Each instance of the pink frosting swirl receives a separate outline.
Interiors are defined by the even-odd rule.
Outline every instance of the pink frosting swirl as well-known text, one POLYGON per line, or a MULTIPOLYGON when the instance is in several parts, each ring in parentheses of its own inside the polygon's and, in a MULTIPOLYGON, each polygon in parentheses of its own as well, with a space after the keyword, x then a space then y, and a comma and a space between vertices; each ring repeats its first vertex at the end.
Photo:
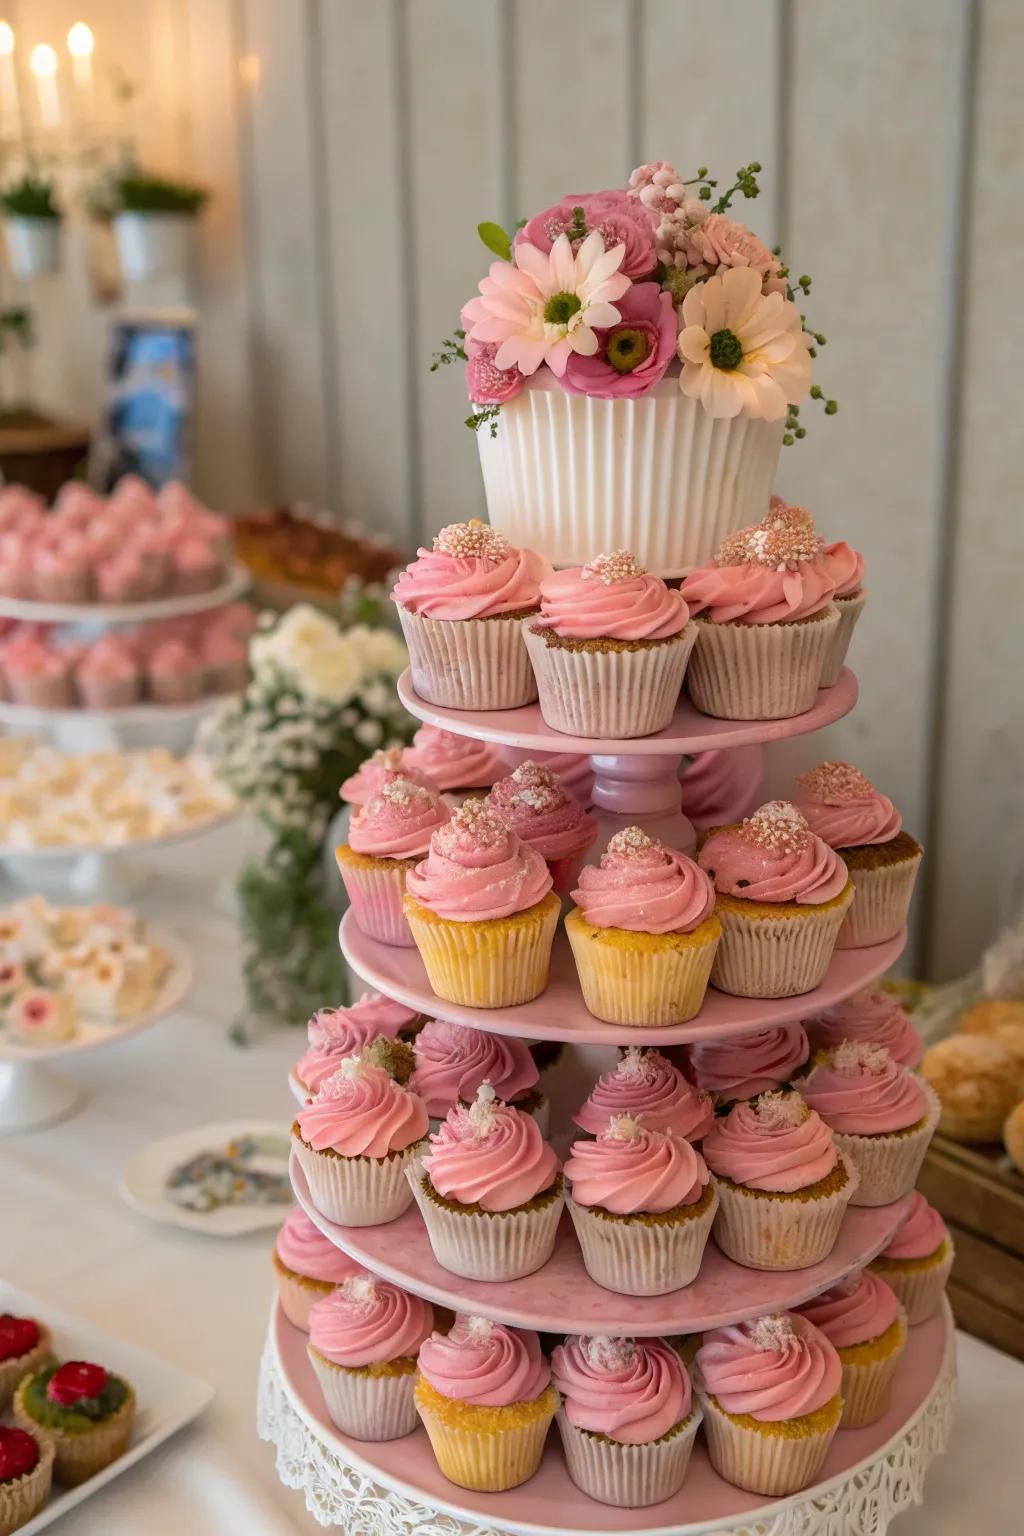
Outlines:
POLYGON ((712 1171, 750 1189, 783 1193, 805 1189, 830 1175, 839 1160, 831 1131, 816 1112, 809 1110, 799 1094, 772 1091, 753 1101, 737 1102, 727 1116, 717 1118, 703 1143, 703 1153, 712 1171))
POLYGON ((735 821, 753 808, 763 771, 764 747, 760 742, 750 746, 706 751, 684 759, 680 775, 682 811, 699 831, 735 821))
POLYGON ((865 565, 863 556, 844 541, 838 541, 824 546, 821 558, 826 570, 835 583, 835 596, 838 599, 852 596, 860 592, 863 583, 865 565))
POLYGON ((714 893, 710 879, 690 858, 650 837, 640 827, 621 829, 611 840, 598 865, 588 865, 582 870, 578 888, 571 893, 585 920, 593 926, 656 934, 691 932, 710 916, 714 907, 714 893))
POLYGON ((923 1055, 923 1040, 898 1000, 878 987, 869 986, 803 1022, 814 1049, 827 1050, 847 1040, 871 1042, 885 1047, 896 1062, 912 1069, 919 1065, 923 1055))
POLYGON ((417 1355, 420 1347, 431 1335, 434 1325, 433 1309, 430 1304, 390 1283, 367 1275, 346 1279, 336 1291, 314 1304, 309 1313, 309 1333, 311 1346, 333 1363, 350 1368, 355 1368, 417 1355))
POLYGON ((775 801, 766 803, 740 825, 709 834, 698 855, 700 866, 710 874, 717 892, 758 902, 777 903, 792 901, 810 905, 823 904, 841 895, 849 879, 845 864, 825 842, 811 832, 801 814, 787 802, 775 801))
POLYGON ((816 1110, 834 1131, 848 1134, 881 1135, 907 1129, 926 1116, 929 1106, 924 1090, 915 1076, 891 1058, 886 1048, 863 1042, 846 1042, 828 1052, 801 1082, 801 1091, 807 1103, 816 1110))
POLYGON ((299 1208, 289 1214, 277 1235, 275 1249, 280 1260, 290 1270, 309 1279, 338 1285, 348 1278, 365 1274, 362 1267, 328 1240, 299 1208))
POLYGON ((485 1085, 470 1108, 460 1105, 451 1110, 437 1133, 431 1136, 431 1151, 422 1164, 437 1192, 446 1198, 493 1212, 508 1211, 525 1204, 552 1186, 559 1172, 559 1161, 532 1116, 496 1100, 492 1090, 485 1085))
POLYGON ((645 1444, 659 1439, 691 1413, 692 1397, 688 1375, 676 1351, 664 1341, 570 1336, 552 1352, 552 1379, 563 1398, 564 1412, 569 1422, 580 1429, 607 1436, 621 1444, 645 1444))
POLYGON ((531 550, 514 549, 501 534, 474 519, 468 523, 448 525, 434 540, 432 549, 420 548, 416 560, 401 573, 392 592, 393 601, 410 611, 435 620, 463 620, 488 617, 538 607, 541 581, 552 572, 548 562, 531 550))
POLYGON ((779 1422, 813 1413, 831 1401, 840 1391, 842 1367, 834 1346, 805 1318, 793 1313, 780 1313, 706 1333, 696 1356, 697 1377, 704 1391, 727 1413, 738 1415, 748 1414, 763 1422, 779 1422))
POLYGON ((419 1368, 424 1378, 441 1395, 457 1401, 478 1406, 504 1407, 532 1401, 545 1391, 550 1381, 550 1368, 542 1354, 538 1335, 533 1332, 510 1328, 480 1317, 460 1316, 447 1335, 433 1333, 420 1347, 419 1368))
POLYGON ((390 780, 360 808, 353 815, 349 830, 349 844, 355 851, 369 856, 402 859, 417 857, 427 852, 433 833, 449 821, 451 809, 436 791, 422 787, 400 776, 390 780))
POLYGON ((399 1085, 381 1068, 367 1064, 357 1057, 347 1057, 333 1076, 325 1080, 314 1098, 298 1112, 296 1119, 301 1138, 317 1151, 332 1150, 343 1156, 386 1157, 390 1152, 403 1150, 426 1137, 429 1123, 425 1107, 417 1096, 399 1085))
POLYGON ((294 1070, 299 1081, 311 1094, 315 1094, 325 1079, 334 1074, 345 1057, 356 1053, 382 1035, 394 1040, 401 1029, 413 1023, 418 1017, 416 1012, 375 992, 366 992, 349 1008, 321 1008, 308 1020, 307 1029, 310 1049, 299 1058, 294 1070))
POLYGON ((563 1169, 571 1183, 573 1200, 581 1206, 599 1206, 615 1214, 656 1213, 699 1202, 709 1180, 708 1170, 702 1157, 685 1139, 646 1128, 631 1116, 616 1116, 594 1141, 577 1140, 563 1169))
POLYGON ((887 842, 897 836, 902 826, 902 818, 890 799, 874 789, 866 777, 851 765, 843 762, 826 762, 798 777, 799 794, 795 802, 814 833, 835 849, 887 842))
POLYGON ((415 1038, 414 1047, 416 1066, 409 1086, 424 1100, 429 1116, 445 1116, 458 1101, 472 1102, 483 1082, 488 1082, 498 1097, 504 1101, 513 1100, 532 1089, 539 1080, 539 1072, 524 1041, 488 1033, 472 1027, 437 1020, 428 1022, 415 1038))
POLYGON ((428 855, 407 877, 407 891, 416 901, 446 920, 479 921, 510 916, 536 905, 552 888, 552 878, 544 859, 504 826, 494 813, 480 802, 469 801, 453 814, 451 821, 433 834, 428 855))
POLYGON ((593 560, 585 566, 557 572, 542 583, 540 591, 541 624, 564 638, 608 638, 626 641, 667 639, 681 632, 688 620, 690 611, 677 590, 669 589, 661 578, 646 573, 629 551, 618 551, 593 560))
POLYGON ((695 1043, 687 1048, 689 1071, 694 1083, 722 1102, 750 1099, 790 1081, 795 1071, 807 1060, 809 1053, 808 1039, 802 1026, 795 1024, 769 1027, 737 1037, 695 1043))
POLYGON ((865 1269, 854 1277, 827 1290, 799 1309, 799 1313, 821 1331, 837 1350, 866 1342, 879 1337, 895 1322, 900 1313, 900 1303, 891 1288, 883 1279, 865 1269))
POLYGON ((909 1260, 924 1258, 933 1254, 948 1237, 947 1229, 941 1217, 920 1192, 914 1190, 909 1211, 894 1237, 881 1256, 886 1259, 909 1260))
POLYGON ((681 594, 694 611, 706 610, 712 622, 769 623, 807 618, 827 606, 834 594, 834 582, 822 559, 823 542, 814 529, 813 521, 804 508, 790 507, 775 497, 768 513, 758 523, 730 534, 721 544, 714 559, 692 571, 681 584, 681 594))
POLYGON ((422 725, 414 735, 412 745, 403 752, 403 764, 430 777, 443 792, 491 786, 506 770, 507 764, 496 748, 487 742, 473 740, 431 725, 422 725))
POLYGON ((709 1099, 693 1087, 670 1061, 658 1051, 629 1047, 613 1070, 602 1075, 573 1119, 577 1126, 595 1136, 605 1130, 613 1116, 625 1114, 638 1118, 646 1128, 668 1133, 687 1140, 699 1141, 713 1125, 714 1115, 709 1099))
POLYGON ((572 858, 586 851, 597 837, 597 824, 565 789, 554 770, 528 760, 494 785, 486 799, 488 805, 522 840, 549 862, 572 858))
POLYGON ((406 751, 398 747, 378 751, 362 763, 356 773, 345 780, 341 785, 340 796, 345 802, 357 806, 362 806, 398 775, 419 786, 439 793, 441 787, 428 773, 406 760, 406 751))

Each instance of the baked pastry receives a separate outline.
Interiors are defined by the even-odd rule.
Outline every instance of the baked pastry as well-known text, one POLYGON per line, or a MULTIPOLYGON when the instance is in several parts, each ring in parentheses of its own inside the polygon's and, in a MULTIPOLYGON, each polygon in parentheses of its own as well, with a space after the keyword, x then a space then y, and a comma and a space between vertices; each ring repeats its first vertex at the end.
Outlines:
POLYGON ((482 797, 493 784, 507 772, 508 764, 502 751, 488 742, 474 740, 429 724, 424 724, 416 731, 411 744, 402 753, 403 768, 426 775, 438 786, 454 809, 468 797, 482 797))
POLYGON ((289 1214, 278 1233, 272 1255, 280 1303, 285 1314, 295 1327, 308 1331, 310 1309, 346 1280, 365 1273, 360 1265, 327 1239, 302 1211, 297 1208, 289 1214))
POLYGON ((415 1066, 409 1087, 421 1097, 432 1120, 442 1120, 458 1105, 470 1106, 485 1081, 498 1099, 534 1116, 543 1134, 548 1133, 549 1103, 538 1087, 540 1073, 525 1042, 469 1027, 438 1020, 426 1022, 413 1043, 415 1066))
POLYGON ((97 1364, 74 1360, 58 1366, 50 1366, 24 1378, 14 1393, 13 1412, 18 1424, 53 1449, 55 1479, 67 1486, 76 1486, 94 1476, 121 1455, 127 1448, 134 1420, 136 1394, 126 1380, 97 1364))
POLYGON ((595 1137, 605 1130, 614 1116, 626 1114, 640 1120, 645 1127, 697 1143, 713 1128, 714 1116, 711 1101, 705 1093, 693 1087, 667 1057, 657 1050, 630 1047, 625 1050, 615 1067, 601 1076, 573 1118, 573 1123, 586 1133, 595 1137))
POLYGON ((0 1413, 4 1412, 10 1404, 15 1388, 24 1376, 38 1371, 52 1354, 52 1337, 48 1328, 34 1318, 22 1317, 3 1312, 0 1316, 0 1413))
POLYGON ((578 879, 585 855, 598 836, 597 822, 564 787, 553 769, 528 759, 493 785, 484 802, 523 840, 544 858, 552 877, 554 891, 566 906, 578 879))
POLYGON ((803 1024, 812 1048, 816 1050, 829 1049, 847 1040, 867 1042, 884 1046, 896 1062, 913 1069, 920 1065, 924 1047, 922 1039, 898 998, 876 986, 868 986, 835 1005, 804 1019, 803 1024))
POLYGON ((809 1053, 808 1039, 800 1023, 769 1027, 738 1036, 697 1042, 680 1049, 689 1075, 698 1088, 708 1093, 716 1107, 726 1107, 737 1101, 750 1099, 791 1082, 807 1060, 809 1053))
POLYGON ((54 1455, 52 1445, 24 1429, 0 1425, 0 1536, 9 1536, 33 1519, 45 1502, 51 1487, 54 1455))
POLYGON ((425 788, 399 775, 389 779, 351 818, 348 840, 336 849, 336 859, 358 926, 369 937, 382 943, 413 948, 413 938, 402 908, 408 875, 429 848, 432 834, 450 819, 450 809, 437 791, 425 788))
POLYGON ((921 1065, 922 1074, 938 1097, 942 1107, 939 1127, 944 1134, 958 1141, 970 1143, 999 1142, 1002 1138, 1003 1124, 1011 1111, 1024 1095, 1024 1064, 1001 1040, 978 1034, 954 1034, 932 1046, 925 1052, 921 1065))
POLYGON ((1024 1099, 1008 1114, 1003 1130, 1004 1145, 1011 1160, 1019 1173, 1024 1174, 1024 1099))
POLYGON ((304 1096, 314 1095, 325 1080, 337 1071, 345 1057, 356 1054, 381 1036, 392 1039, 413 1037, 422 1019, 421 1014, 376 992, 364 992, 353 1004, 338 1008, 324 1007, 311 1016, 307 1024, 308 1049, 298 1060, 292 1073, 304 1096))
POLYGON ((835 1285, 798 1309, 800 1314, 814 1324, 836 1348, 842 1367, 842 1427, 852 1429, 875 1423, 887 1411, 891 1398, 893 1381, 907 1341, 907 1317, 894 1291, 879 1275, 864 1270, 835 1285))
POLYGON ((911 1326, 924 1321, 939 1309, 954 1259, 952 1239, 941 1217, 918 1190, 913 1192, 908 1213, 891 1242, 868 1267, 886 1281, 903 1305, 911 1326))
POLYGON ((418 1350, 435 1328, 434 1310, 429 1303, 387 1282, 366 1274, 345 1279, 331 1294, 318 1301, 310 1310, 308 1353, 332 1421, 342 1432, 360 1440, 379 1442, 401 1438, 415 1430, 418 1420, 413 1394, 418 1350))

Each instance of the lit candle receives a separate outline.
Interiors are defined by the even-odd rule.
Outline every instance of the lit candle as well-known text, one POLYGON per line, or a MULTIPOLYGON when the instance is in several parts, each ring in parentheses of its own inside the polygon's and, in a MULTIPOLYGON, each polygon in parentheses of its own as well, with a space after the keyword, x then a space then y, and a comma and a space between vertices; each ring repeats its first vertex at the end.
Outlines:
POLYGON ((41 126, 46 129, 57 129, 60 125, 60 99, 57 79, 58 59, 56 52, 49 44, 41 43, 33 48, 30 55, 30 68, 35 77, 41 126))
POLYGON ((6 134, 9 118, 13 137, 20 138, 22 130, 20 99, 14 55, 15 47, 15 36, 12 26, 5 20, 0 20, 0 121, 6 134))
POLYGON ((72 75, 79 117, 86 118, 92 114, 93 70, 92 58, 95 44, 93 32, 85 22, 76 22, 69 30, 67 37, 67 46, 71 59, 72 75))

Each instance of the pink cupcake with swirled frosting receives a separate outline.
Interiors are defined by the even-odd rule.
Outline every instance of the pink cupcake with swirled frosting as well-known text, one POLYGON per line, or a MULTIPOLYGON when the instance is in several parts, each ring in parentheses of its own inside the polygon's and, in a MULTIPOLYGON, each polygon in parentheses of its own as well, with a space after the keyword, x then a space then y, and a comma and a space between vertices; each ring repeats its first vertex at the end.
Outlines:
POLYGON ((800 995, 818 986, 827 971, 842 924, 853 900, 853 886, 842 858, 811 830, 801 812, 789 802, 771 800, 738 825, 712 830, 704 840, 697 858, 714 885, 722 934, 710 980, 720 990, 739 996, 770 998, 800 995))
POLYGON ((954 1259, 953 1243, 943 1218, 916 1189, 911 1196, 907 1215, 889 1244, 870 1266, 894 1291, 904 1308, 911 1327, 925 1321, 939 1310, 954 1259))
POLYGON ((307 1024, 308 1049, 299 1059, 292 1072, 298 1097, 303 1101, 318 1091, 324 1081, 338 1069, 345 1057, 355 1054, 381 1036, 394 1041, 401 1036, 408 1038, 414 1033, 422 1018, 421 1014, 376 992, 364 992, 353 1004, 338 1008, 324 1007, 311 1016, 307 1024))
POLYGON ((489 1083, 482 1083, 471 1106, 455 1105, 431 1139, 429 1148, 408 1176, 437 1261, 452 1272, 472 1280, 501 1281, 514 1279, 537 1271, 551 1255, 563 1203, 562 1181, 557 1157, 531 1115, 500 1101, 489 1083))
POLYGON ((793 1024, 768 1027, 742 1035, 697 1042, 678 1049, 685 1059, 687 1071, 695 1086, 709 1094, 714 1105, 727 1106, 739 1100, 748 1100, 789 1083, 808 1059, 810 1043, 802 1025, 793 1024))
POLYGON ((469 797, 481 797, 507 770, 506 759, 501 751, 490 743, 472 739, 425 723, 416 731, 411 745, 403 751, 403 762, 433 779, 454 809, 469 797))
POLYGON ((615 833, 599 863, 583 868, 565 924, 575 959, 584 1000, 589 1011, 606 1022, 638 1026, 682 1023, 696 1015, 702 1005, 721 935, 712 882, 692 859, 654 839, 636 825, 615 833))
POLYGON ((579 1239, 586 1270, 597 1283, 617 1292, 632 1295, 658 1295, 681 1289, 696 1277, 719 1202, 702 1155, 685 1139, 648 1128, 633 1115, 616 1115, 594 1140, 576 1140, 563 1169, 568 1186, 566 1202, 579 1239))
POLYGON ((478 1007, 511 1007, 534 999, 547 985, 551 949, 560 909, 546 862, 481 801, 469 800, 432 836, 428 856, 407 875, 405 913, 434 994, 447 1001, 478 1007))
POLYGON ((388 1282, 367 1274, 346 1279, 331 1295, 316 1303, 310 1311, 307 1353, 319 1383, 329 1415, 340 1431, 358 1440, 378 1442, 401 1438, 417 1429, 418 1417, 413 1396, 419 1349, 435 1330, 434 1310, 430 1304, 388 1282))
POLYGON ((540 618, 524 623, 524 637, 536 678, 542 716, 551 729, 586 738, 633 738, 649 735, 666 727, 673 716, 695 635, 686 602, 660 578, 646 572, 630 551, 620 550, 598 556, 584 566, 554 573, 540 585, 540 618))
POLYGON ((523 841, 543 857, 551 874, 555 892, 565 904, 575 885, 585 856, 597 837, 597 823, 564 788, 554 770, 528 759, 495 783, 486 798, 486 803, 523 841))
POLYGON ((522 637, 523 623, 538 611, 542 581, 552 572, 549 563, 532 550, 513 548, 504 536, 476 519, 446 526, 399 576, 392 591, 409 651, 413 688, 429 704, 472 710, 497 710, 517 707, 532 702, 538 694, 522 637))
POLYGON ((335 1074, 324 1081, 315 1096, 298 1112, 292 1129, 293 1145, 308 1182, 312 1202, 325 1217, 342 1225, 367 1226, 384 1224, 402 1214, 412 1200, 405 1170, 426 1146, 429 1120, 422 1101, 374 1061, 373 1047, 343 1060, 335 1074))
POLYGON ((846 1041, 815 1056, 812 1068, 801 1081, 800 1092, 832 1129, 838 1148, 858 1169, 861 1181, 852 1203, 867 1206, 886 1205, 907 1195, 913 1187, 939 1117, 939 1102, 931 1087, 893 1059, 885 1047, 866 1042, 846 1041))
POLYGON ((831 1130, 797 1093, 772 1090, 751 1101, 738 1101, 726 1116, 718 1117, 704 1141, 703 1151, 720 1196, 714 1236, 719 1247, 733 1260, 756 1270, 797 1270, 824 1260, 834 1247, 845 1212, 858 1185, 857 1168, 838 1151, 831 1130))
POLYGON ((382 790, 386 784, 399 777, 420 787, 439 793, 441 786, 433 777, 407 760, 407 750, 400 748, 379 749, 362 763, 357 771, 342 783, 339 797, 350 806, 361 807, 382 790))
POLYGON ((562 1400, 556 1417, 571 1479, 585 1494, 603 1503, 624 1508, 648 1507, 675 1495, 683 1485, 693 1445, 702 1415, 693 1403, 689 1376, 676 1350, 663 1340, 570 1336, 552 1352, 552 1379, 562 1400))
POLYGON ((876 986, 867 986, 840 1002, 804 1020, 803 1025, 811 1045, 816 1050, 826 1050, 839 1045, 845 1040, 874 1043, 885 1047, 897 1063, 913 1070, 919 1066, 923 1055, 923 1041, 906 1011, 896 997, 876 986))
POLYGON ((804 509, 772 507, 760 522, 726 536, 712 560, 692 571, 682 582, 680 592, 696 616, 697 641, 687 676, 690 697, 700 711, 721 719, 781 719, 801 714, 813 705, 826 665, 832 656, 840 618, 834 602, 835 582, 823 559, 824 543, 804 509))
POLYGON ((301 1209, 296 1208, 289 1214, 278 1233, 272 1255, 280 1303, 285 1314, 294 1326, 308 1332, 309 1309, 327 1296, 346 1279, 365 1274, 361 1266, 325 1237, 301 1209))
POLYGON ((433 833, 448 822, 452 812, 439 793, 400 775, 388 778, 374 795, 352 815, 347 841, 336 848, 337 863, 358 927, 369 937, 385 944, 410 948, 415 944, 402 907, 408 877, 429 847, 433 833))
POLYGON ((842 948, 858 948, 887 941, 897 935, 905 925, 923 852, 921 845, 902 828, 902 818, 890 799, 874 789, 869 780, 848 762, 825 762, 797 778, 798 793, 794 800, 814 832, 832 847, 841 851, 853 882, 854 898, 837 943, 842 948))
POLYGON ((647 1129, 665 1132, 692 1142, 699 1142, 711 1128, 714 1121, 713 1107, 707 1095, 697 1090, 667 1058, 656 1050, 628 1047, 612 1070, 601 1076, 572 1120, 575 1124, 594 1138, 607 1128, 613 1116, 625 1114, 638 1118, 647 1129))
POLYGON ((845 540, 825 544, 822 554, 824 564, 835 583, 834 602, 840 617, 833 648, 822 674, 821 687, 833 687, 839 680, 855 629, 866 602, 866 592, 864 586, 865 563, 863 555, 854 549, 845 540))
POLYGON ((529 759, 556 772, 563 787, 584 809, 589 809, 591 805, 594 780, 594 774, 589 754, 542 752, 503 746, 502 753, 507 765, 513 769, 529 759))
POLYGON ((756 1494, 774 1497, 795 1493, 817 1481, 841 1417, 842 1366, 834 1346, 809 1320, 796 1314, 784 1311, 706 1333, 695 1359, 696 1386, 704 1415, 704 1430, 711 1464, 725 1481, 756 1494))
POLYGON ((893 1289, 880 1277, 864 1269, 847 1278, 798 1309, 836 1348, 842 1367, 842 1428, 854 1429, 878 1422, 890 1405, 893 1380, 907 1342, 907 1317, 893 1289))
POLYGON ((485 1032, 472 1027, 439 1020, 429 1021, 417 1036, 414 1045, 415 1067, 409 1085, 423 1100, 431 1117, 442 1119, 459 1104, 470 1105, 485 1082, 489 1084, 498 1098, 534 1116, 543 1132, 547 1131, 548 1111, 547 1099, 538 1089, 539 1073, 528 1047, 520 1040, 485 1032))

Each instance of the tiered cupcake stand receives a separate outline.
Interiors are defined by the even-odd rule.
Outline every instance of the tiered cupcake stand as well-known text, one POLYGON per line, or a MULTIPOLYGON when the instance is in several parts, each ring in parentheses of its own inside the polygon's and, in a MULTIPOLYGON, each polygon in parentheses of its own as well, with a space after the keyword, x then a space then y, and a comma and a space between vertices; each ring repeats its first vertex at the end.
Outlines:
MULTIPOLYGON (((279 1475, 286 1484, 304 1491, 308 1508, 321 1523, 361 1536, 481 1536, 642 1532, 648 1536, 881 1536, 896 1513, 921 1499, 925 1469, 947 1443, 955 1399, 953 1324, 948 1308, 912 1330, 887 1414, 873 1426, 837 1434, 819 1483, 793 1497, 766 1501, 723 1482, 698 1442, 682 1492, 654 1509, 627 1510, 602 1506, 574 1488, 553 1435, 539 1472, 523 1486, 495 1496, 453 1487, 438 1470, 424 1430, 392 1443, 367 1443, 344 1436, 330 1422, 305 1351, 306 1339, 274 1307, 261 1371, 258 1430, 277 1446, 279 1475)), ((698 1279, 684 1290, 660 1298, 626 1297, 607 1291, 588 1278, 567 1215, 553 1257, 539 1272, 518 1281, 492 1285, 462 1280, 437 1265, 416 1207, 381 1228, 344 1228, 328 1221, 313 1207, 302 1171, 294 1157, 290 1175, 299 1204, 331 1242, 381 1276, 442 1306, 550 1334, 571 1332, 666 1336, 694 1333, 801 1304, 867 1263, 889 1243, 905 1213, 906 1201, 882 1208, 849 1208, 836 1246, 825 1262, 784 1274, 745 1270, 709 1243, 698 1279)), ((420 1012, 502 1034, 563 1042, 573 1047, 577 1068, 601 1046, 606 1068, 619 1045, 668 1045, 726 1036, 800 1019, 853 993, 888 969, 902 951, 905 935, 873 948, 838 951, 823 983, 812 994, 781 1000, 736 999, 711 990, 699 1015, 685 1025, 641 1030, 600 1023, 583 1007, 569 946, 562 935, 553 952, 551 982, 540 998, 519 1009, 482 1010, 453 1006, 434 997, 417 952, 368 941, 347 913, 341 924, 341 946, 350 966, 370 985, 420 1012)), ((595 854, 617 828, 635 822, 676 847, 693 847, 693 832, 679 810, 678 767, 681 755, 813 732, 849 712, 857 697, 856 681, 848 670, 807 714, 787 721, 734 723, 711 720, 681 702, 672 725, 656 737, 613 742, 567 738, 545 727, 536 706, 503 713, 460 712, 429 706, 414 694, 406 673, 398 691, 412 715, 466 736, 530 750, 588 753, 595 772, 594 804, 603 828, 595 854)), ((578 1103, 593 1080, 592 1060, 580 1074, 578 1103)))

